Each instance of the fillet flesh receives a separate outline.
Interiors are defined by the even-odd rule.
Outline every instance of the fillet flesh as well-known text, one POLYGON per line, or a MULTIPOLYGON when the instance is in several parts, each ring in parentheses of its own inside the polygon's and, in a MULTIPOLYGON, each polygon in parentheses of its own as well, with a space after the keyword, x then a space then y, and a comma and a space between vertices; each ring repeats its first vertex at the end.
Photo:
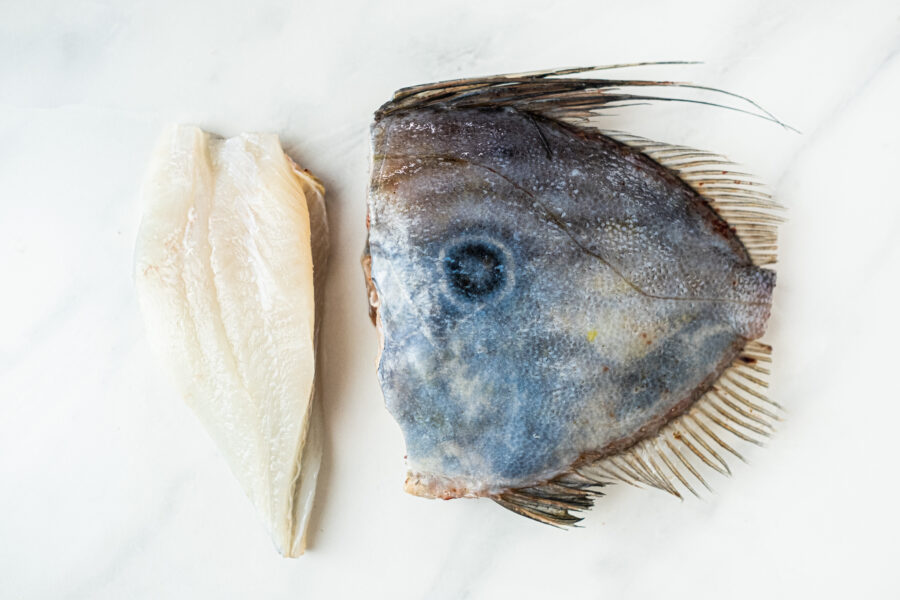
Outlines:
POLYGON ((316 319, 316 298, 321 286, 321 269, 328 250, 322 184, 287 158, 275 134, 244 134, 228 139, 217 138, 193 126, 172 126, 165 132, 156 149, 143 190, 143 215, 135 250, 135 274, 138 296, 151 343, 173 376, 179 391, 205 427, 272 535, 276 547, 285 556, 297 557, 305 550, 305 538, 322 451, 319 422, 314 401, 316 319))

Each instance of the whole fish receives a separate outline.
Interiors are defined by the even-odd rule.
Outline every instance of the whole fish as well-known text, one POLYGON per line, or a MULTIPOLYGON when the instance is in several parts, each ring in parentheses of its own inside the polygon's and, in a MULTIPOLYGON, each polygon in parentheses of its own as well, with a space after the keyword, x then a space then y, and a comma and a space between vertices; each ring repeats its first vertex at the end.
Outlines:
POLYGON ((405 490, 427 498, 487 497, 520 514, 556 526, 580 521, 572 512, 590 507, 603 486, 615 480, 649 485, 677 494, 703 480, 700 464, 728 473, 722 452, 737 454, 727 435, 755 442, 770 432, 778 408, 764 394, 771 348, 760 343, 770 312, 775 273, 763 266, 776 260, 776 205, 758 183, 715 154, 600 130, 592 118, 608 108, 650 100, 672 100, 640 92, 650 86, 704 87, 662 82, 568 77, 592 69, 572 69, 451 81, 403 89, 377 111, 372 129, 372 171, 368 200, 368 245, 363 259, 372 314, 382 338, 378 372, 386 405, 404 432, 409 470, 405 490))

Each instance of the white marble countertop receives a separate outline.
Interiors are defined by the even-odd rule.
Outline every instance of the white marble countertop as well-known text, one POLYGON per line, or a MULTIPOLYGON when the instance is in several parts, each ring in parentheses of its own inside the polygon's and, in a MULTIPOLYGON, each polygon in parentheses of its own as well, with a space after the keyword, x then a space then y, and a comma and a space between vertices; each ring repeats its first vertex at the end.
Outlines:
POLYGON ((895 439, 900 410, 895 372, 900 268, 900 53, 900 7, 895 0, 828 3, 811 1, 549 2, 365 3, 5 0, 0 9, 0 598, 650 598, 889 597, 900 589, 896 563, 900 526, 895 439), (788 417, 767 448, 747 451, 749 465, 735 464, 732 479, 715 478, 716 494, 680 502, 660 493, 618 486, 588 514, 583 528, 564 532, 523 520, 487 501, 428 501, 403 494, 403 441, 382 401, 374 371, 376 337, 368 319, 359 259, 364 239, 367 131, 373 110, 397 87, 439 79, 561 66, 675 59, 704 61, 704 65, 647 69, 631 75, 691 80, 751 96, 803 134, 737 114, 692 105, 637 108, 609 118, 613 127, 728 154, 768 181, 788 212, 769 340, 776 348, 774 396, 788 408, 788 417), (130 274, 138 218, 136 194, 154 142, 165 123, 190 122, 226 136, 245 131, 277 131, 291 154, 326 183, 334 242, 321 351, 327 444, 308 553, 298 560, 281 559, 212 443, 164 377, 144 338, 130 274))

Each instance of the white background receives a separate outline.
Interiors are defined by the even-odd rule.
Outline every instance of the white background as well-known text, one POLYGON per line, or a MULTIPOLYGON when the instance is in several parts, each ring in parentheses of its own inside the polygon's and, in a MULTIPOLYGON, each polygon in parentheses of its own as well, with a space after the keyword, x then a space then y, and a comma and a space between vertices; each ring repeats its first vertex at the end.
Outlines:
POLYGON ((600 2, 198 2, 163 0, 129 3, 5 0, 0 3, 0 598, 665 598, 898 597, 897 425, 900 411, 896 386, 900 260, 900 6, 896 1, 600 2), (403 494, 403 438, 383 406, 374 371, 375 347, 358 260, 364 239, 368 127, 373 110, 400 86, 448 78, 563 66, 674 59, 705 61, 703 65, 630 71, 631 76, 692 80, 751 96, 803 134, 727 111, 685 105, 621 110, 609 126, 727 154, 764 178, 788 210, 769 342, 776 348, 774 396, 788 408, 788 417, 767 448, 747 450, 749 465, 733 464, 734 477, 711 479, 717 493, 681 502, 657 492, 618 486, 588 514, 582 529, 561 532, 514 516, 488 501, 428 501, 403 494), (281 559, 210 440, 169 384, 146 344, 131 279, 132 247, 139 218, 135 196, 155 140, 165 123, 188 122, 226 136, 245 131, 277 131, 291 155, 325 181, 334 239, 321 352, 327 443, 308 554, 297 560, 281 559))

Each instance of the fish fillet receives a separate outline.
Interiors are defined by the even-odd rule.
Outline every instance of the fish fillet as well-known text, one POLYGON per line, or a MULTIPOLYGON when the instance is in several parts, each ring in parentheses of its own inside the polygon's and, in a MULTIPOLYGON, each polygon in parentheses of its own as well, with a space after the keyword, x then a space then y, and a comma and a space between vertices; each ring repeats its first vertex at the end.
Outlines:
POLYGON ((135 274, 138 296, 151 343, 174 377, 176 386, 209 433, 265 523, 278 550, 285 556, 297 557, 305 550, 305 538, 322 451, 319 420, 314 402, 316 319, 316 295, 321 287, 321 268, 328 250, 322 185, 287 158, 275 134, 244 134, 228 139, 217 138, 193 126, 172 126, 164 133, 156 150, 143 190, 143 215, 135 250, 135 274))

